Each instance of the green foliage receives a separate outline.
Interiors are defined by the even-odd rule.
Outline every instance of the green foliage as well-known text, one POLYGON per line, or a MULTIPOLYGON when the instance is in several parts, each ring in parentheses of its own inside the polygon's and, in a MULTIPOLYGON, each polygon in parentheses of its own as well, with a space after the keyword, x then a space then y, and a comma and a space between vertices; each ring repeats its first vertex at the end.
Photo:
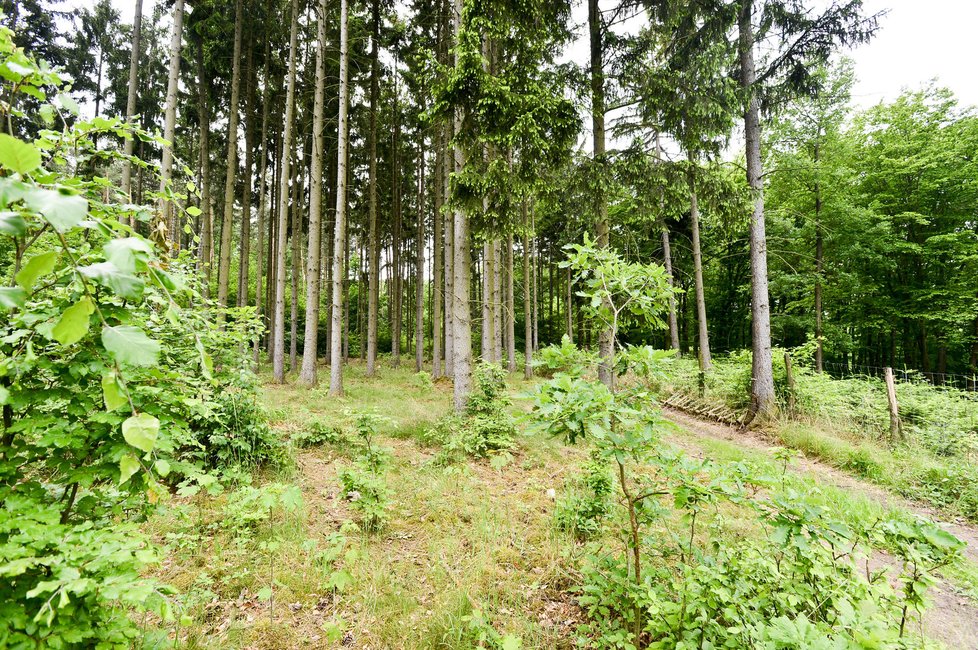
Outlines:
POLYGON ((503 454, 513 448, 516 424, 507 410, 511 403, 506 391, 505 377, 506 373, 498 364, 481 363, 474 372, 475 386, 463 415, 452 415, 441 420, 424 433, 424 442, 442 447, 437 460, 442 464, 458 463, 469 457, 483 458, 503 454))
MULTIPOLYGON (((106 179, 76 171, 90 168, 97 136, 156 138, 116 119, 97 118, 60 124, 60 130, 42 130, 33 143, 7 136, 0 140, 0 240, 0 270, 11 284, 0 295, 4 316, 0 326, 0 568, 5 588, 0 591, 0 645, 7 647, 133 647, 141 633, 128 616, 133 611, 149 611, 169 621, 168 590, 146 575, 145 568, 159 559, 148 541, 122 520, 138 521, 152 511, 154 503, 168 496, 166 484, 182 484, 187 492, 218 482, 205 471, 245 462, 256 464, 271 455, 272 436, 257 405, 255 380, 245 369, 244 347, 254 330, 254 317, 239 313, 223 331, 190 281, 193 271, 188 257, 165 259, 127 223, 144 221, 152 209, 129 204, 106 179)), ((0 28, 0 61, 10 115, 31 118, 14 107, 22 92, 41 102, 53 94, 48 110, 71 108, 57 76, 12 46, 10 31, 0 28)))
POLYGON ((574 534, 578 539, 586 539, 592 537, 598 533, 605 518, 611 511, 611 498, 614 485, 606 464, 599 459, 593 459, 584 466, 582 476, 572 483, 569 493, 557 503, 554 516, 558 529, 574 534))
POLYGON ((388 450, 378 447, 375 440, 379 426, 389 420, 380 416, 366 413, 354 414, 357 441, 354 451, 354 466, 340 469, 339 474, 343 495, 350 503, 351 507, 358 512, 362 528, 368 533, 377 532, 385 526, 389 515, 389 491, 387 487, 385 475, 390 463, 390 454, 388 450))
POLYGON ((295 433, 291 438, 292 443, 297 447, 301 448, 321 446, 325 444, 336 444, 340 442, 344 439, 342 430, 319 419, 309 421, 307 428, 295 433))
POLYGON ((480 609, 474 609, 472 613, 463 617, 469 642, 476 647, 492 650, 521 650, 523 646, 522 641, 519 637, 510 634, 504 635, 500 634, 480 609))
POLYGON ((301 509, 303 503, 301 493, 297 486, 278 483, 272 483, 258 487, 244 486, 228 494, 220 525, 234 532, 236 536, 249 536, 254 534, 261 524, 270 520, 277 512, 288 513, 301 509))

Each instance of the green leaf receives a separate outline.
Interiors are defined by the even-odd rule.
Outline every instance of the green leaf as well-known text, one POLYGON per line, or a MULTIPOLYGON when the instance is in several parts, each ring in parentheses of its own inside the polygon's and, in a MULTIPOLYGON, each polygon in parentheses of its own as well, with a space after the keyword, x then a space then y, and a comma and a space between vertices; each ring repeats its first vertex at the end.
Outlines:
POLYGON ((153 416, 146 413, 141 413, 136 415, 131 416, 122 423, 122 430, 123 436, 130 445, 145 452, 151 452, 155 446, 159 429, 159 421, 153 416))
POLYGON ((148 337, 142 329, 132 326, 104 326, 102 333, 102 342, 105 349, 109 351, 115 359, 121 363, 137 366, 152 366, 157 363, 160 351, 160 344, 148 337))
POLYGON ((155 471, 162 477, 166 477, 170 472, 170 466, 168 462, 164 459, 160 459, 155 462, 154 467, 155 471))
POLYGON ((54 100, 65 110, 76 116, 80 114, 80 108, 76 101, 66 94, 59 94, 54 100))
POLYGON ((112 262, 102 262, 79 268, 79 272, 110 290, 115 294, 126 299, 137 300, 141 297, 145 286, 143 280, 125 271, 112 262))
POLYGON ((86 217, 88 210, 88 203, 83 197, 64 193, 54 190, 32 187, 28 187, 24 195, 24 201, 31 210, 41 213, 54 228, 57 232, 64 233, 77 226, 86 217))
POLYGON ((8 389, 0 385, 0 405, 8 404, 10 394, 8 389))
POLYGON ((152 250, 150 246, 145 240, 135 237, 129 237, 120 239, 115 239, 106 244, 103 251, 107 261, 112 263, 125 273, 133 273, 138 269, 145 269, 147 261, 152 250))
POLYGON ((63 345, 70 345, 82 339, 89 330, 90 316, 95 310, 94 305, 88 297, 85 297, 64 311, 52 332, 54 339, 63 345))
POLYGON ((24 175, 33 171, 41 165, 41 157, 39 151, 32 145, 6 134, 0 133, 0 165, 10 170, 24 175))
POLYGON ((107 411, 113 411, 127 404, 128 400, 124 393, 115 373, 106 373, 102 378, 101 384, 102 386, 104 403, 107 411))
POLYGON ((23 307, 26 302, 27 296, 26 292, 21 287, 0 287, 0 308, 8 311, 17 308, 23 307))
POLYGON ((23 216, 17 212, 0 212, 0 234, 4 234, 9 236, 18 237, 24 235, 27 230, 27 224, 23 216))
POLYGON ((120 477, 119 484, 121 485, 127 482, 140 468, 139 460, 132 454, 127 453, 120 459, 120 477))
POLYGON ((520 638, 513 635, 507 635, 502 639, 501 646, 501 650, 521 650, 523 646, 520 638))
POLYGON ((201 216, 202 212, 199 207, 194 206, 189 206, 186 210, 187 214, 192 217, 196 217, 201 216))
POLYGON ((54 270, 58 255, 57 251, 49 251, 32 257, 21 269, 16 275, 15 279, 18 285, 26 291, 30 291, 39 277, 50 273, 54 270))

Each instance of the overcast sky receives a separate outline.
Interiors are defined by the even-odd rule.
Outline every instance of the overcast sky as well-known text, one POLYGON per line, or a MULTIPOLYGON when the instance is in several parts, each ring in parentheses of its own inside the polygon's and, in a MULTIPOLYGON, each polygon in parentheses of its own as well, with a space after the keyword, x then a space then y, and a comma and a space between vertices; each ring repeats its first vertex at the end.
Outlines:
MULTIPOLYGON (((938 78, 940 83, 952 89, 963 105, 978 105, 978 38, 974 35, 978 24, 978 0, 863 0, 867 13, 888 12, 881 22, 880 31, 874 40, 848 53, 854 60, 858 82, 854 90, 854 101, 862 106, 893 99, 905 88, 916 89, 932 78, 938 78)), ((579 1, 575 3, 574 20, 578 22, 581 41, 573 50, 573 58, 586 62, 586 4, 579 1)), ((133 0, 112 0, 126 22, 132 22, 133 0)), ((70 0, 69 4, 80 6, 87 4, 84 0, 70 0)), ((144 2, 144 11, 149 12, 150 2, 144 2)))

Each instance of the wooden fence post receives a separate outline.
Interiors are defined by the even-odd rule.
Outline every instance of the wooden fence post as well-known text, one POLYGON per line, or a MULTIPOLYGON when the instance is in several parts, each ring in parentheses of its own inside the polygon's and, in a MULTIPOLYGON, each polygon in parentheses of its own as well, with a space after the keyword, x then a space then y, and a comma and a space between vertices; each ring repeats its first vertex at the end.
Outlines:
POLYGON ((788 396, 788 408, 789 414, 794 414, 796 404, 795 389, 795 380, 793 375, 792 362, 789 352, 784 352, 784 358, 786 373, 788 396))
POLYGON ((899 415, 899 411, 895 387, 894 374, 891 367, 885 367, 885 378, 887 395, 889 407, 890 425, 890 434, 891 442, 895 442, 898 439, 902 438, 902 427, 899 415))

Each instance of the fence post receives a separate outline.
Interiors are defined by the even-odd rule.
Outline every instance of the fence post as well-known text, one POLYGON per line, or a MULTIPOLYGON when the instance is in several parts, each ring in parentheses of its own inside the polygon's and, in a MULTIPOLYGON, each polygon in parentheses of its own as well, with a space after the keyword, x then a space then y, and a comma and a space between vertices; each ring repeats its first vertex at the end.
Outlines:
POLYGON ((897 439, 902 438, 902 427, 899 416, 899 411, 895 387, 894 375, 891 367, 885 367, 885 378, 890 420, 890 436, 891 442, 895 442, 897 439))
POLYGON ((784 356, 788 394, 788 406, 789 414, 793 414, 795 410, 795 383, 792 366, 792 361, 789 353, 785 351, 784 356))

